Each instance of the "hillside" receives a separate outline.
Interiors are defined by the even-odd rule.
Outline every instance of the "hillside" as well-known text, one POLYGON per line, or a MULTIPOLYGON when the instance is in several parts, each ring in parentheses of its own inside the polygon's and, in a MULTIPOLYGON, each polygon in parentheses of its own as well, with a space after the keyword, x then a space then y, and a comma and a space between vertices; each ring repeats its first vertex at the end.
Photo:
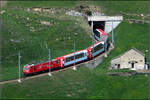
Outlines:
MULTIPOLYGON (((2 25, 2 48, 1 65, 2 70, 1 72, 2 80, 6 80, 16 78, 18 77, 17 68, 17 54, 19 50, 21 53, 21 67, 28 63, 37 62, 48 58, 48 48, 51 48, 53 58, 69 53, 73 51, 73 43, 76 39, 76 46, 78 51, 87 47, 92 44, 89 34, 91 32, 86 20, 82 17, 76 17, 70 16, 65 14, 68 9, 74 9, 81 5, 85 4, 91 6, 96 6, 99 12, 108 15, 121 15, 122 12, 130 14, 140 14, 149 15, 149 1, 131 1, 133 2, 123 1, 118 2, 112 1, 94 1, 96 2, 88 1, 82 1, 78 2, 68 1, 62 1, 58 3, 58 1, 45 2, 39 1, 34 2, 28 1, 29 2, 21 1, 9 1, 6 6, 0 9, 5 11, 2 15, 3 24, 2 25), (33 11, 33 7, 53 8, 52 12, 48 13, 44 13, 33 11), (47 21, 48 25, 41 23, 47 21), (31 7, 31 10, 27 9, 31 7)), ((148 99, 150 95, 149 94, 149 75, 139 75, 122 77, 118 76, 107 76, 106 73, 109 72, 108 68, 110 64, 110 60, 114 57, 124 52, 130 48, 134 47, 146 54, 147 61, 150 61, 149 54, 150 49, 149 48, 149 24, 135 23, 130 23, 125 19, 143 19, 138 16, 131 16, 123 15, 124 20, 114 31, 115 44, 115 48, 110 54, 108 58, 103 61, 104 62, 94 69, 90 69, 84 66, 80 66, 76 72, 71 69, 56 73, 54 73, 52 77, 46 76, 41 77, 25 81, 21 84, 17 83, 11 83, 2 85, 2 98, 7 99, 11 98, 15 99, 19 98, 28 99, 42 99, 44 98, 55 99, 64 98, 62 99, 71 98, 86 98, 97 99, 95 98, 104 99, 148 99), (145 53, 145 49, 149 51, 145 53)), ((147 16, 144 20, 150 20, 147 16)))

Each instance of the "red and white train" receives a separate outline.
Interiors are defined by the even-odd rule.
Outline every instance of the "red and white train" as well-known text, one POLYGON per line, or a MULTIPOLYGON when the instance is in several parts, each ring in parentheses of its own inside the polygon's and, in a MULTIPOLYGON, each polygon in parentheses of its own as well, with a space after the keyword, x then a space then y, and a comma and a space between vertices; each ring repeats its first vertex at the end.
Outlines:
MULTIPOLYGON (((28 64, 24 66, 23 71, 25 76, 30 75, 41 72, 46 71, 47 71, 50 69, 48 68, 53 69, 59 69, 67 67, 72 65, 75 64, 90 60, 94 57, 98 56, 99 55, 105 51, 106 49, 107 51, 108 45, 108 40, 107 42, 103 41, 97 41, 96 43, 89 47, 83 50, 82 50, 72 53, 59 57, 58 57, 54 59, 49 62, 50 61, 45 61, 44 63, 34 64, 28 64)), ((104 36, 108 38, 109 37, 107 33, 105 33, 100 29, 96 29, 96 31, 98 31, 100 35, 98 36, 102 37, 104 36)))

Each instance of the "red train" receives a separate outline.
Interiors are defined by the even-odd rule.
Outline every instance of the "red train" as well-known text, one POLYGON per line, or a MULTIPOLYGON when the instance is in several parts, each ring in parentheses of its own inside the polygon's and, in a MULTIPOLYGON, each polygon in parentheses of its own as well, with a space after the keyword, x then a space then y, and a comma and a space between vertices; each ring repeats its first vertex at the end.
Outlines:
MULTIPOLYGON (((108 41, 107 42, 101 41, 99 41, 97 42, 93 45, 83 50, 78 51, 74 53, 72 53, 59 57, 58 57, 54 59, 51 62, 47 61, 43 62, 45 63, 33 64, 28 64, 24 66, 23 71, 25 76, 30 75, 44 71, 48 71, 50 69, 48 68, 53 69, 57 69, 64 68, 70 66, 74 64, 80 63, 85 61, 90 60, 93 58, 91 57, 95 57, 99 55, 105 51, 108 47, 108 41)), ((105 33, 100 29, 97 30, 100 32, 100 37, 104 37, 103 36, 107 37, 108 40, 108 35, 108 34, 105 33)))

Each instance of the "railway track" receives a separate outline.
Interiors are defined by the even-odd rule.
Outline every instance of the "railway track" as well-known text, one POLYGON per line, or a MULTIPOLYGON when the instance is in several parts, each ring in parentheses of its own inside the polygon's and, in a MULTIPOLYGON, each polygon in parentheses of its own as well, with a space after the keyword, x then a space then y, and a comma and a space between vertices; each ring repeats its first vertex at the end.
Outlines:
MULTIPOLYGON (((48 72, 44 73, 31 76, 21 78, 21 80, 22 82, 26 80, 35 78, 43 76, 48 75, 48 72)), ((8 83, 16 82, 19 80, 17 79, 12 79, 10 80, 2 81, 1 80, 0 85, 8 83)), ((69 67, 68 67, 58 70, 53 71, 50 73, 54 73, 62 71, 73 68, 74 67, 74 65, 69 67)), ((79 64, 77 64, 75 65, 77 67, 81 66, 81 65, 93 63, 93 59, 79 64)), ((101 57, 105 56, 105 52, 101 54, 94 58, 94 62, 98 61, 101 57)), ((108 55, 113 48, 114 48, 111 42, 110 45, 110 46, 107 52, 108 55)))

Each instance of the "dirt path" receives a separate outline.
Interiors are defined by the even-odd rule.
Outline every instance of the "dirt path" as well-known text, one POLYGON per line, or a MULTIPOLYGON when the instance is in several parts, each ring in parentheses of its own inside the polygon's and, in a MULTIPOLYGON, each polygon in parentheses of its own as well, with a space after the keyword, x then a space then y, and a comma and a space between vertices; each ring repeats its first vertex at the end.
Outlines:
MULTIPOLYGON (((103 59, 101 58, 105 56, 105 52, 103 53, 95 58, 94 57, 94 62, 93 64, 93 60, 87 61, 83 63, 77 64, 76 67, 81 67, 79 66, 83 65, 90 67, 88 66, 93 67, 94 67, 98 65, 100 64, 98 63, 102 62, 99 60, 103 59)), ((34 78, 43 76, 48 75, 48 71, 47 73, 40 74, 28 77, 22 78, 21 79, 22 82, 29 79, 33 79, 34 78)), ((12 79, 14 80, 9 80, 0 82, 0 86, 2 84, 10 83, 19 81, 17 80, 19 79, 12 79)), ((58 72, 66 70, 74 67, 75 66, 72 66, 62 69, 51 72, 52 74, 58 72)), ((110 44, 109 50, 107 51, 109 54, 112 49, 113 51, 113 46, 111 45, 110 44)))

